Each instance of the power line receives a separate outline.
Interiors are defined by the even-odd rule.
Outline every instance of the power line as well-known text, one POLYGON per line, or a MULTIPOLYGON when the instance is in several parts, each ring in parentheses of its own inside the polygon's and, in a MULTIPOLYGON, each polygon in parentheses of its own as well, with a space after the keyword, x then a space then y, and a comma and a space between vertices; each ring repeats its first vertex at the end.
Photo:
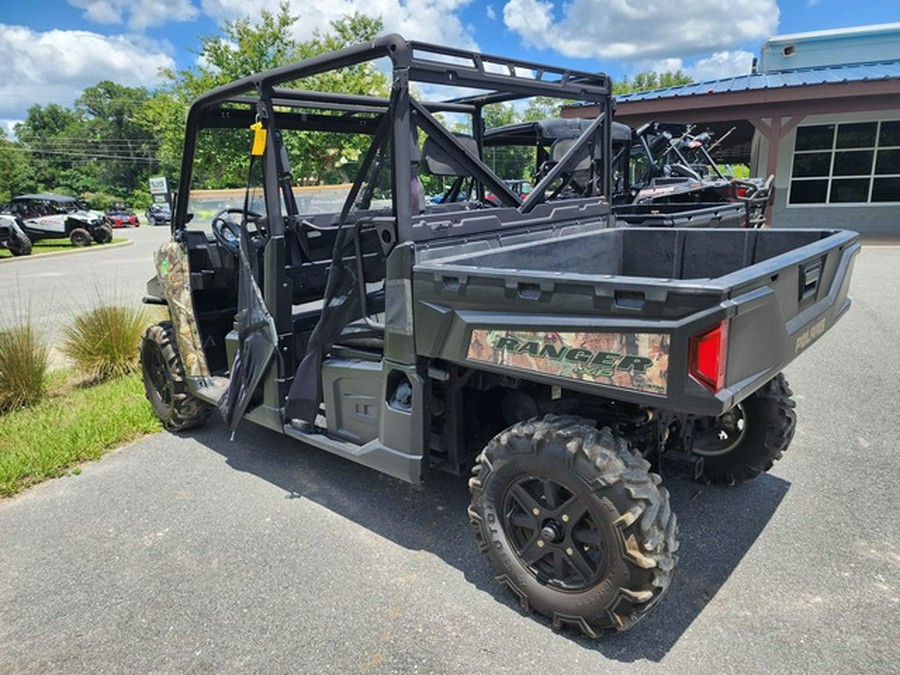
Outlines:
POLYGON ((151 157, 141 156, 134 154, 124 155, 106 154, 86 152, 83 150, 61 150, 18 147, 20 148, 11 148, 15 151, 32 153, 33 154, 44 154, 70 156, 86 159, 112 159, 122 161, 156 163, 161 160, 151 157))

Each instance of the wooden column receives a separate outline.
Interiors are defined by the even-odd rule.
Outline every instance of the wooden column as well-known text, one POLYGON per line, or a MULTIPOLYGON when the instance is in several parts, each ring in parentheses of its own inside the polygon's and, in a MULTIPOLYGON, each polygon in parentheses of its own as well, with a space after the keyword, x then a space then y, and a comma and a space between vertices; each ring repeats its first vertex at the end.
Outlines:
MULTIPOLYGON (((780 115, 774 115, 767 120, 762 117, 749 117, 748 119, 759 133, 767 140, 767 152, 765 178, 776 175, 780 142, 785 136, 792 131, 805 119, 805 115, 784 116, 780 115)), ((767 226, 771 226, 772 210, 768 208, 766 218, 767 226)))

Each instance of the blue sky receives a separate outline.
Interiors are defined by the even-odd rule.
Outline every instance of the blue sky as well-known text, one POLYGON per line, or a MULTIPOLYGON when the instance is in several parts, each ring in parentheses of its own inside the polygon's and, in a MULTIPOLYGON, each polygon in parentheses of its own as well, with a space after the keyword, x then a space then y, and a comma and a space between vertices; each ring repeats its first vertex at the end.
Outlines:
MULTIPOLYGON (((583 0, 387 0, 308 2, 291 1, 293 14, 299 14, 298 37, 303 38, 340 15, 357 10, 381 16, 388 31, 401 33, 408 38, 472 48, 489 53, 593 71, 605 71, 617 79, 644 70, 672 70, 680 68, 699 81, 747 72, 764 39, 777 35, 900 21, 897 0, 583 0)), ((6 66, 0 87, 0 124, 7 126, 23 118, 29 105, 55 102, 69 106, 84 88, 106 78, 128 85, 154 87, 160 83, 159 68, 187 68, 195 62, 199 35, 215 35, 222 21, 259 13, 260 8, 276 8, 280 0, 46 0, 30 3, 4 0, 0 16, 0 50, 6 66)))

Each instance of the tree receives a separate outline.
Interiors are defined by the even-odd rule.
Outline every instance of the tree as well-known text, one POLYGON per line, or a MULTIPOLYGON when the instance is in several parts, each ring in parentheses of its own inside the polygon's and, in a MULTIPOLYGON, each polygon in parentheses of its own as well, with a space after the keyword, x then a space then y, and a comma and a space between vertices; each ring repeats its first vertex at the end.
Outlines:
MULTIPOLYGON (((517 146, 491 146, 484 149, 484 158, 489 167, 500 177, 504 179, 513 180, 525 178, 530 179, 532 170, 534 152, 533 148, 525 148, 517 146)), ((498 103, 485 106, 482 113, 486 130, 509 125, 522 121, 515 107, 510 104, 498 103)))
POLYGON ((144 88, 131 88, 108 81, 104 81, 84 90, 72 110, 53 104, 29 108, 26 118, 16 129, 18 142, 14 145, 22 159, 22 175, 6 187, 11 191, 54 191, 77 195, 88 193, 105 193, 116 199, 127 200, 138 187, 145 184, 157 145, 147 128, 140 122, 139 111, 150 96, 144 88))
POLYGON ((663 72, 643 71, 638 73, 632 78, 626 77, 613 84, 613 94, 618 95, 658 89, 693 83, 692 78, 680 70, 663 72))
MULTIPOLYGON (((302 184, 338 183, 353 177, 345 175, 344 166, 354 167, 370 143, 370 139, 357 135, 333 134, 309 134, 298 132, 285 139, 294 162, 294 174, 302 184)), ((309 42, 299 44, 296 55, 297 60, 304 59, 357 44, 372 41, 383 29, 381 18, 375 18, 356 13, 330 22, 330 30, 324 32, 317 30, 309 42)), ((297 83, 304 88, 317 91, 388 97, 390 89, 387 77, 370 62, 319 74, 297 83)))
MULTIPOLYGON (((263 10, 257 23, 246 18, 224 23, 221 35, 201 37, 198 64, 190 69, 166 73, 171 83, 152 97, 144 111, 144 122, 161 139, 159 151, 160 167, 173 174, 181 157, 186 110, 193 99, 215 87, 251 74, 284 65, 325 52, 373 39, 382 28, 381 20, 356 13, 332 22, 329 30, 316 32, 310 41, 300 42, 293 38, 293 28, 300 17, 290 14, 290 5, 284 1, 276 12, 263 10)), ((194 168, 194 187, 242 187, 246 182, 249 132, 245 130, 218 131, 199 137, 197 159, 194 168)), ((336 136, 325 143, 321 133, 315 137, 303 132, 284 133, 285 142, 294 161, 293 173, 299 183, 314 184, 335 178, 341 165, 358 158, 366 138, 342 139, 336 136)), ((387 96, 389 89, 387 78, 370 63, 313 76, 302 82, 302 87, 315 90, 387 96)))
POLYGON ((32 168, 27 153, 23 151, 20 144, 9 140, 4 132, 0 132, 0 202, 4 202, 16 195, 28 191, 33 182, 32 168))
POLYGON ((538 96, 530 99, 522 115, 523 121, 539 121, 541 120, 560 117, 560 111, 562 106, 573 103, 573 101, 544 96, 538 96))
POLYGON ((91 175, 91 167, 83 155, 82 119, 78 113, 57 104, 50 104, 46 106, 34 105, 28 109, 25 120, 16 127, 19 148, 25 155, 30 168, 30 179, 25 189, 29 191, 55 190, 68 191, 80 187, 90 187, 94 185, 91 175))
POLYGON ((124 200, 136 190, 147 184, 158 142, 144 123, 139 112, 149 99, 148 91, 141 87, 128 87, 108 81, 103 81, 84 90, 74 106, 82 121, 80 126, 84 134, 82 147, 96 162, 95 176, 102 190, 124 200))

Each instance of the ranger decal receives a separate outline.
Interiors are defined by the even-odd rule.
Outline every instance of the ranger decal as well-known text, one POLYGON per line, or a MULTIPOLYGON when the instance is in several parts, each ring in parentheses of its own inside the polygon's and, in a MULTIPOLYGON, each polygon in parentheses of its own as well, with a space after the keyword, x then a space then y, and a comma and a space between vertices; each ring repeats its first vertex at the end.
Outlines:
POLYGON ((471 335, 467 355, 469 359, 525 370, 655 394, 666 394, 669 347, 669 336, 665 334, 639 333, 556 332, 474 329, 471 335))

